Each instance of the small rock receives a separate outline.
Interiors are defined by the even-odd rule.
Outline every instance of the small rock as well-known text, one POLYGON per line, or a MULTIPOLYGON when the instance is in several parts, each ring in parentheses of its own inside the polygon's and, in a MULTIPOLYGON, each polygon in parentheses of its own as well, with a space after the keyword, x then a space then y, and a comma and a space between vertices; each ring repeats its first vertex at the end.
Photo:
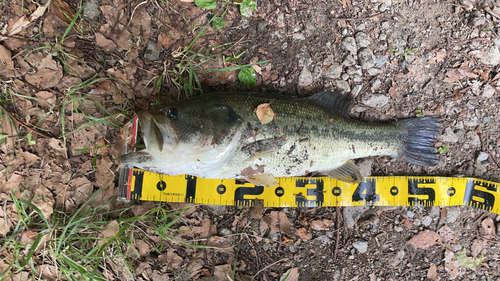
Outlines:
POLYGON ((479 162, 487 160, 489 156, 489 154, 485 152, 480 152, 480 153, 477 158, 477 162, 478 160, 479 162))
POLYGON ((397 267, 402 260, 405 255, 405 253, 404 249, 402 249, 389 261, 389 265, 393 267, 397 267))
POLYGON ((357 53, 357 49, 356 40, 352 37, 347 37, 342 40, 342 44, 350 53, 354 55, 357 53))
POLYGON ((357 26, 356 25, 356 30, 358 31, 362 31, 366 29, 366 28, 365 24, 362 23, 360 24, 357 26))
POLYGON ((388 10, 389 8, 386 4, 382 3, 379 7, 379 11, 382 12, 384 12, 388 10))
POLYGON ((358 241, 354 241, 352 245, 353 245, 354 249, 355 248, 362 254, 366 252, 368 247, 368 242, 367 242, 363 240, 356 240, 358 241))
POLYGON ((496 93, 496 89, 489 84, 485 84, 483 87, 483 91, 482 96, 486 98, 490 98, 496 93))
MULTIPOLYGON (((380 88, 381 84, 381 83, 380 79, 377 79, 372 82, 372 87, 374 90, 378 90, 380 88)), ((374 69, 373 67, 372 69, 374 69)))
POLYGON ((374 108, 379 108, 384 106, 388 103, 389 99, 389 97, 385 95, 369 93, 363 96, 362 101, 364 105, 374 108))
POLYGON ((304 40, 306 39, 304 35, 300 33, 296 33, 292 35, 292 38, 295 40, 304 40))
POLYGON ((160 52, 158 51, 156 42, 152 40, 149 40, 144 54, 144 59, 151 61, 154 61, 159 59, 160 52))
POLYGON ((307 66, 311 64, 311 58, 309 54, 303 52, 296 55, 296 56, 298 60, 298 66, 300 67, 307 66))
POLYGON ((326 66, 334 64, 334 57, 333 55, 329 55, 324 59, 323 64, 325 66, 326 66))
POLYGON ((222 236, 228 236, 233 234, 231 230, 227 228, 224 228, 220 230, 219 234, 222 236))
POLYGON ((386 56, 382 55, 378 54, 380 55, 375 55, 375 67, 377 68, 381 68, 388 62, 388 58, 386 56))
POLYGON ((471 146, 480 146, 481 144, 481 142, 479 136, 473 131, 469 131, 465 134, 465 138, 470 141, 469 142, 471 146))
POLYGON ((492 47, 490 47, 486 52, 486 56, 479 61, 482 63, 494 67, 500 63, 500 51, 498 47, 494 46, 492 47))
POLYGON ((412 218, 414 217, 415 213, 411 211, 407 211, 407 217, 412 218))
POLYGON ((462 210, 461 209, 460 207, 448 207, 447 209, 447 213, 446 222, 448 223, 452 223, 456 222, 456 221, 460 215, 462 210))
POLYGON ((332 63, 330 67, 325 71, 324 76, 327 78, 332 79, 336 79, 340 78, 342 71, 342 67, 340 64, 336 63, 332 63))
POLYGON ((314 240, 319 242, 325 246, 326 245, 330 244, 332 242, 330 238, 328 236, 324 235, 320 236, 314 239, 314 240))
POLYGON ((358 59, 362 69, 368 69, 372 68, 375 64, 375 58, 372 50, 368 48, 365 48, 358 53, 358 59))
POLYGON ((433 220, 430 216, 426 216, 422 218, 422 223, 424 226, 429 227, 433 220))
POLYGON ((226 206, 222 205, 206 205, 213 213, 214 215, 218 216, 222 215, 226 213, 226 206))
POLYGON ((279 239, 279 233, 275 231, 271 230, 270 229, 268 236, 269 234, 269 237, 272 241, 277 242, 279 239))
POLYGON ((371 174, 372 168, 374 161, 372 158, 365 158, 359 163, 357 163, 357 167, 358 167, 362 176, 370 176, 371 174))
POLYGON ((473 19, 472 20, 471 24, 474 28, 479 26, 482 25, 486 24, 486 18, 484 17, 476 17, 473 19))
POLYGON ((304 66, 298 78, 298 82, 309 82, 313 80, 313 76, 311 72, 310 71, 307 66, 304 66))
POLYGON ((349 92, 351 91, 350 86, 348 82, 343 80, 336 80, 335 79, 334 84, 340 91, 345 92, 349 92))
POLYGON ((457 143, 459 139, 458 140, 458 136, 456 136, 453 130, 449 127, 448 127, 444 129, 444 134, 439 137, 439 139, 443 142, 453 143, 457 143))
POLYGON ((483 123, 485 123, 489 122, 491 118, 487 116, 486 115, 483 119, 483 123))
POLYGON ((394 231, 399 232, 403 232, 404 230, 404 228, 400 225, 395 225, 394 227, 394 231))
POLYGON ((367 70, 368 75, 371 76, 375 76, 380 75, 383 71, 381 69, 375 68, 371 68, 367 70))
POLYGON ((366 33, 362 32, 358 32, 355 36, 356 41, 358 45, 358 46, 362 47, 366 47, 370 45, 371 42, 369 37, 366 33))
POLYGON ((357 68, 352 66, 347 68, 347 74, 352 76, 353 75, 357 75, 361 76, 362 74, 362 70, 359 68, 357 68))
POLYGON ((382 29, 386 29, 386 30, 390 28, 390 22, 386 21, 384 21, 383 23, 382 21, 381 27, 382 29))
POLYGON ((83 16, 91 20, 94 20, 99 16, 100 12, 99 4, 97 0, 91 0, 89 1, 88 1, 85 7, 83 12, 83 16))
POLYGON ((322 68, 318 66, 315 66, 311 74, 312 74, 312 80, 314 80, 320 78, 322 74, 322 68))
POLYGON ((349 55, 344 59, 343 64, 345 66, 352 66, 356 64, 356 59, 351 55, 349 55))
POLYGON ((350 207, 345 207, 344 210, 344 215, 346 226, 346 227, 352 229, 356 222, 367 209, 368 211, 369 207, 367 206, 352 206, 350 207))

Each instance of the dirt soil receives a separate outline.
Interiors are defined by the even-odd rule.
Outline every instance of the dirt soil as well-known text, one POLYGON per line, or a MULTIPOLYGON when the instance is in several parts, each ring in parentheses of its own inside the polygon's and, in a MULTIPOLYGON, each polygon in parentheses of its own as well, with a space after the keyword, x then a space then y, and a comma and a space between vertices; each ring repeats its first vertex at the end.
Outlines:
MULTIPOLYGON (((242 54, 238 59, 240 65, 270 60, 253 68, 257 71, 256 87, 250 88, 239 83, 237 70, 225 72, 196 71, 204 92, 237 90, 278 93, 303 97, 331 87, 353 94, 357 103, 350 117, 367 121, 405 118, 423 115, 439 115, 445 124, 437 146, 443 151, 438 167, 424 168, 385 157, 356 160, 364 175, 415 175, 470 176, 500 182, 500 36, 500 3, 493 1, 358 0, 332 1, 306 0, 260 0, 250 18, 241 16, 238 6, 231 3, 225 16, 226 26, 218 31, 208 26, 190 50, 207 56, 217 54, 216 60, 201 64, 200 68, 212 69, 235 66, 235 62, 224 62, 224 58, 242 54)), ((0 215, 0 237, 7 237, 14 229, 12 191, 17 197, 26 194, 49 217, 54 211, 72 213, 97 190, 101 190, 94 204, 105 204, 117 195, 117 174, 122 144, 120 127, 139 111, 159 103, 168 103, 184 98, 189 69, 178 64, 192 53, 182 52, 224 4, 221 0, 215 10, 201 9, 188 0, 155 1, 89 0, 72 28, 66 29, 83 3, 75 0, 44 2, 11 0, 0 3, 0 65, 2 136, 8 139, 0 147, 0 192, 2 200, 0 215)), ((356 280, 496 280, 500 278, 499 229, 500 216, 469 207, 245 208, 217 206, 196 206, 174 225, 182 231, 177 237, 225 249, 200 249, 166 242, 147 229, 134 236, 140 255, 127 261, 134 280, 229 280, 235 263, 235 280, 284 280, 356 280)), ((140 216, 157 205, 147 202, 113 203, 108 208, 129 208, 122 216, 140 216)), ((104 274, 108 280, 133 280, 123 276, 120 268, 112 267, 104 274)), ((37 259, 36 266, 54 263, 49 259, 37 259)), ((178 209, 177 204, 163 204, 166 209, 178 209)), ((24 276, 32 276, 28 265, 24 276)), ((191 60, 195 63, 203 61, 198 57, 191 60)))

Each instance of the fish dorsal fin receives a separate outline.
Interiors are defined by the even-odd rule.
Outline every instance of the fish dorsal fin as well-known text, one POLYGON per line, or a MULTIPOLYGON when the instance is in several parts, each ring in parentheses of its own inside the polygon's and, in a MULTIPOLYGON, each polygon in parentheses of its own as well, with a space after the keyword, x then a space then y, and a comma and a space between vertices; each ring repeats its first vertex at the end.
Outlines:
POLYGON ((263 173, 261 174, 257 174, 244 178, 248 181, 257 186, 271 187, 274 186, 278 185, 277 181, 271 173, 263 173))
POLYGON ((329 107, 333 108, 348 115, 354 103, 350 95, 344 94, 337 90, 324 90, 324 91, 317 93, 312 96, 308 97, 307 99, 323 105, 329 107))
POLYGON ((357 167, 351 160, 347 160, 344 164, 332 170, 324 172, 328 175, 341 181, 353 184, 355 183, 359 183, 363 181, 363 177, 360 173, 359 169, 357 167))

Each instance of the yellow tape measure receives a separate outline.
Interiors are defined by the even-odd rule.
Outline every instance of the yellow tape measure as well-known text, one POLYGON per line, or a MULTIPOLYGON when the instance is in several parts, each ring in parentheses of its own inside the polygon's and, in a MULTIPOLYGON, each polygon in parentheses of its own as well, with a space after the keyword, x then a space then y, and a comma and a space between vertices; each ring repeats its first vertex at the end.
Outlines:
POLYGON ((169 176, 152 173, 137 169, 126 169, 122 176, 119 198, 127 200, 134 199, 150 201, 175 202, 221 205, 252 206, 256 199, 262 199, 265 207, 308 207, 331 206, 359 206, 363 205, 384 206, 448 206, 467 205, 480 209, 500 214, 500 202, 499 183, 472 178, 440 177, 397 176, 377 177, 366 177, 361 184, 350 184, 328 177, 302 177, 278 178, 278 185, 274 187, 268 187, 256 186, 248 182, 236 180, 220 180, 199 178, 187 175, 175 176, 169 176))

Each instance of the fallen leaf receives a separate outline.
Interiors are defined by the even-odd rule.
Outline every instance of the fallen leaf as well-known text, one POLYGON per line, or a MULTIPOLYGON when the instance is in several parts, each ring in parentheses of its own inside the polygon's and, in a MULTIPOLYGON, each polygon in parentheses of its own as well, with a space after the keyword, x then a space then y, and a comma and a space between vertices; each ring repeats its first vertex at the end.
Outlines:
POLYGON ((285 244, 289 244, 294 242, 294 240, 285 236, 286 235, 282 235, 281 238, 282 243, 285 244))
POLYGON ((103 50, 108 52, 116 50, 117 48, 116 44, 113 41, 106 38, 101 33, 97 32, 95 35, 96 43, 97 46, 103 50))
POLYGON ((272 212, 268 214, 263 217, 263 221, 274 231, 279 232, 289 233, 291 225, 289 220, 287 216, 284 213, 276 211, 272 211, 272 212))
POLYGON ((458 101, 461 97, 461 93, 459 89, 455 89, 453 90, 454 98, 452 100, 454 101, 458 101))
POLYGON ((332 221, 325 219, 321 220, 315 220, 310 222, 310 226, 315 230, 329 230, 330 226, 334 223, 332 221))
POLYGON ((135 245, 137 249, 138 250, 141 257, 142 257, 146 256, 149 252, 151 248, 150 248, 149 244, 144 241, 140 240, 138 241, 137 241, 135 245))
POLYGON ((280 281, 298 281, 299 279, 299 271, 297 267, 290 269, 281 276, 280 281))
POLYGON ((439 279, 438 272, 437 274, 437 269, 436 265, 432 265, 428 270, 427 274, 427 278, 432 281, 438 281, 439 279))
POLYGON ((451 84, 459 82, 461 78, 461 76, 458 70, 454 69, 453 69, 446 71, 446 76, 447 76, 444 80, 443 78, 443 82, 447 83, 451 83, 451 84))
POLYGON ((272 109, 271 108, 269 103, 264 103, 257 106, 257 107, 254 111, 256 114, 261 124, 265 124, 269 123, 274 120, 274 117, 275 115, 272 109))
POLYGON ((105 244, 110 241, 113 237, 117 235, 120 229, 118 222, 114 220, 108 224, 101 232, 98 237, 99 238, 98 243, 99 247, 105 244))
POLYGON ((420 232, 416 235, 411 238, 408 242, 409 243, 418 248, 424 249, 424 250, 428 249, 434 245, 441 239, 440 235, 433 231, 427 230, 425 230, 420 232))
POLYGON ((409 229, 413 228, 412 227, 412 223, 407 219, 403 219, 401 222, 401 224, 405 226, 409 229))
POLYGON ((470 70, 466 68, 459 68, 458 71, 462 76, 462 77, 466 78, 464 77, 471 78, 477 78, 478 76, 478 75, 474 73, 470 70))
POLYGON ((257 219, 262 218, 263 208, 263 204, 264 200, 262 199, 255 199, 254 206, 253 206, 249 208, 250 213, 250 217, 253 219, 257 219))
POLYGON ((394 86, 390 87, 390 88, 388 92, 390 96, 394 99, 396 99, 398 92, 398 88, 394 86))
POLYGON ((300 228, 298 229, 297 230, 297 234, 299 237, 301 239, 305 241, 312 239, 312 235, 310 231, 308 229, 304 228, 300 228))
POLYGON ((45 187, 41 186, 35 190, 34 195, 31 201, 31 203, 32 203, 39 208, 47 220, 50 220, 50 218, 53 212, 53 207, 55 203, 55 200, 50 190, 45 187))
POLYGON ((460 271, 458 261, 454 260, 453 260, 455 256, 453 252, 448 250, 446 250, 445 253, 445 267, 446 273, 447 271, 450 276, 452 280, 453 279, 457 278, 460 273, 460 271))
POLYGON ((491 218, 488 217, 484 219, 481 224, 485 232, 485 236, 489 238, 492 237, 494 237, 496 234, 495 224, 491 218))
POLYGON ((439 229, 437 233, 442 237, 444 243, 446 243, 450 241, 455 240, 455 238, 452 231, 448 226, 445 226, 440 229, 439 229))
POLYGON ((473 269, 480 265, 484 257, 472 258, 474 257, 468 257, 466 254, 466 250, 467 249, 463 248, 462 249, 456 252, 455 254, 455 258, 454 259, 459 262, 458 263, 460 267, 469 268, 473 269))
POLYGON ((476 258, 479 254, 487 245, 487 241, 484 239, 479 238, 474 240, 472 245, 471 248, 471 253, 473 258, 476 258))
POLYGON ((446 51, 445 49, 441 49, 437 51, 436 52, 436 56, 430 59, 429 58, 429 63, 434 64, 442 62, 444 62, 444 58, 446 57, 446 51))
POLYGON ((489 76, 490 72, 488 70, 476 69, 474 70, 480 75, 481 79, 481 80, 486 81, 490 80, 489 79, 489 76))
MULTIPOLYGON (((24 16, 19 19, 12 27, 8 27, 6 24, 0 34, 4 35, 12 36, 19 33, 24 29, 34 22, 43 15, 51 3, 51 1, 47 1, 47 3, 43 6, 39 6, 28 18, 24 16)), ((0 36, 0 40, 3 40, 3 38, 4 37, 0 36)))

